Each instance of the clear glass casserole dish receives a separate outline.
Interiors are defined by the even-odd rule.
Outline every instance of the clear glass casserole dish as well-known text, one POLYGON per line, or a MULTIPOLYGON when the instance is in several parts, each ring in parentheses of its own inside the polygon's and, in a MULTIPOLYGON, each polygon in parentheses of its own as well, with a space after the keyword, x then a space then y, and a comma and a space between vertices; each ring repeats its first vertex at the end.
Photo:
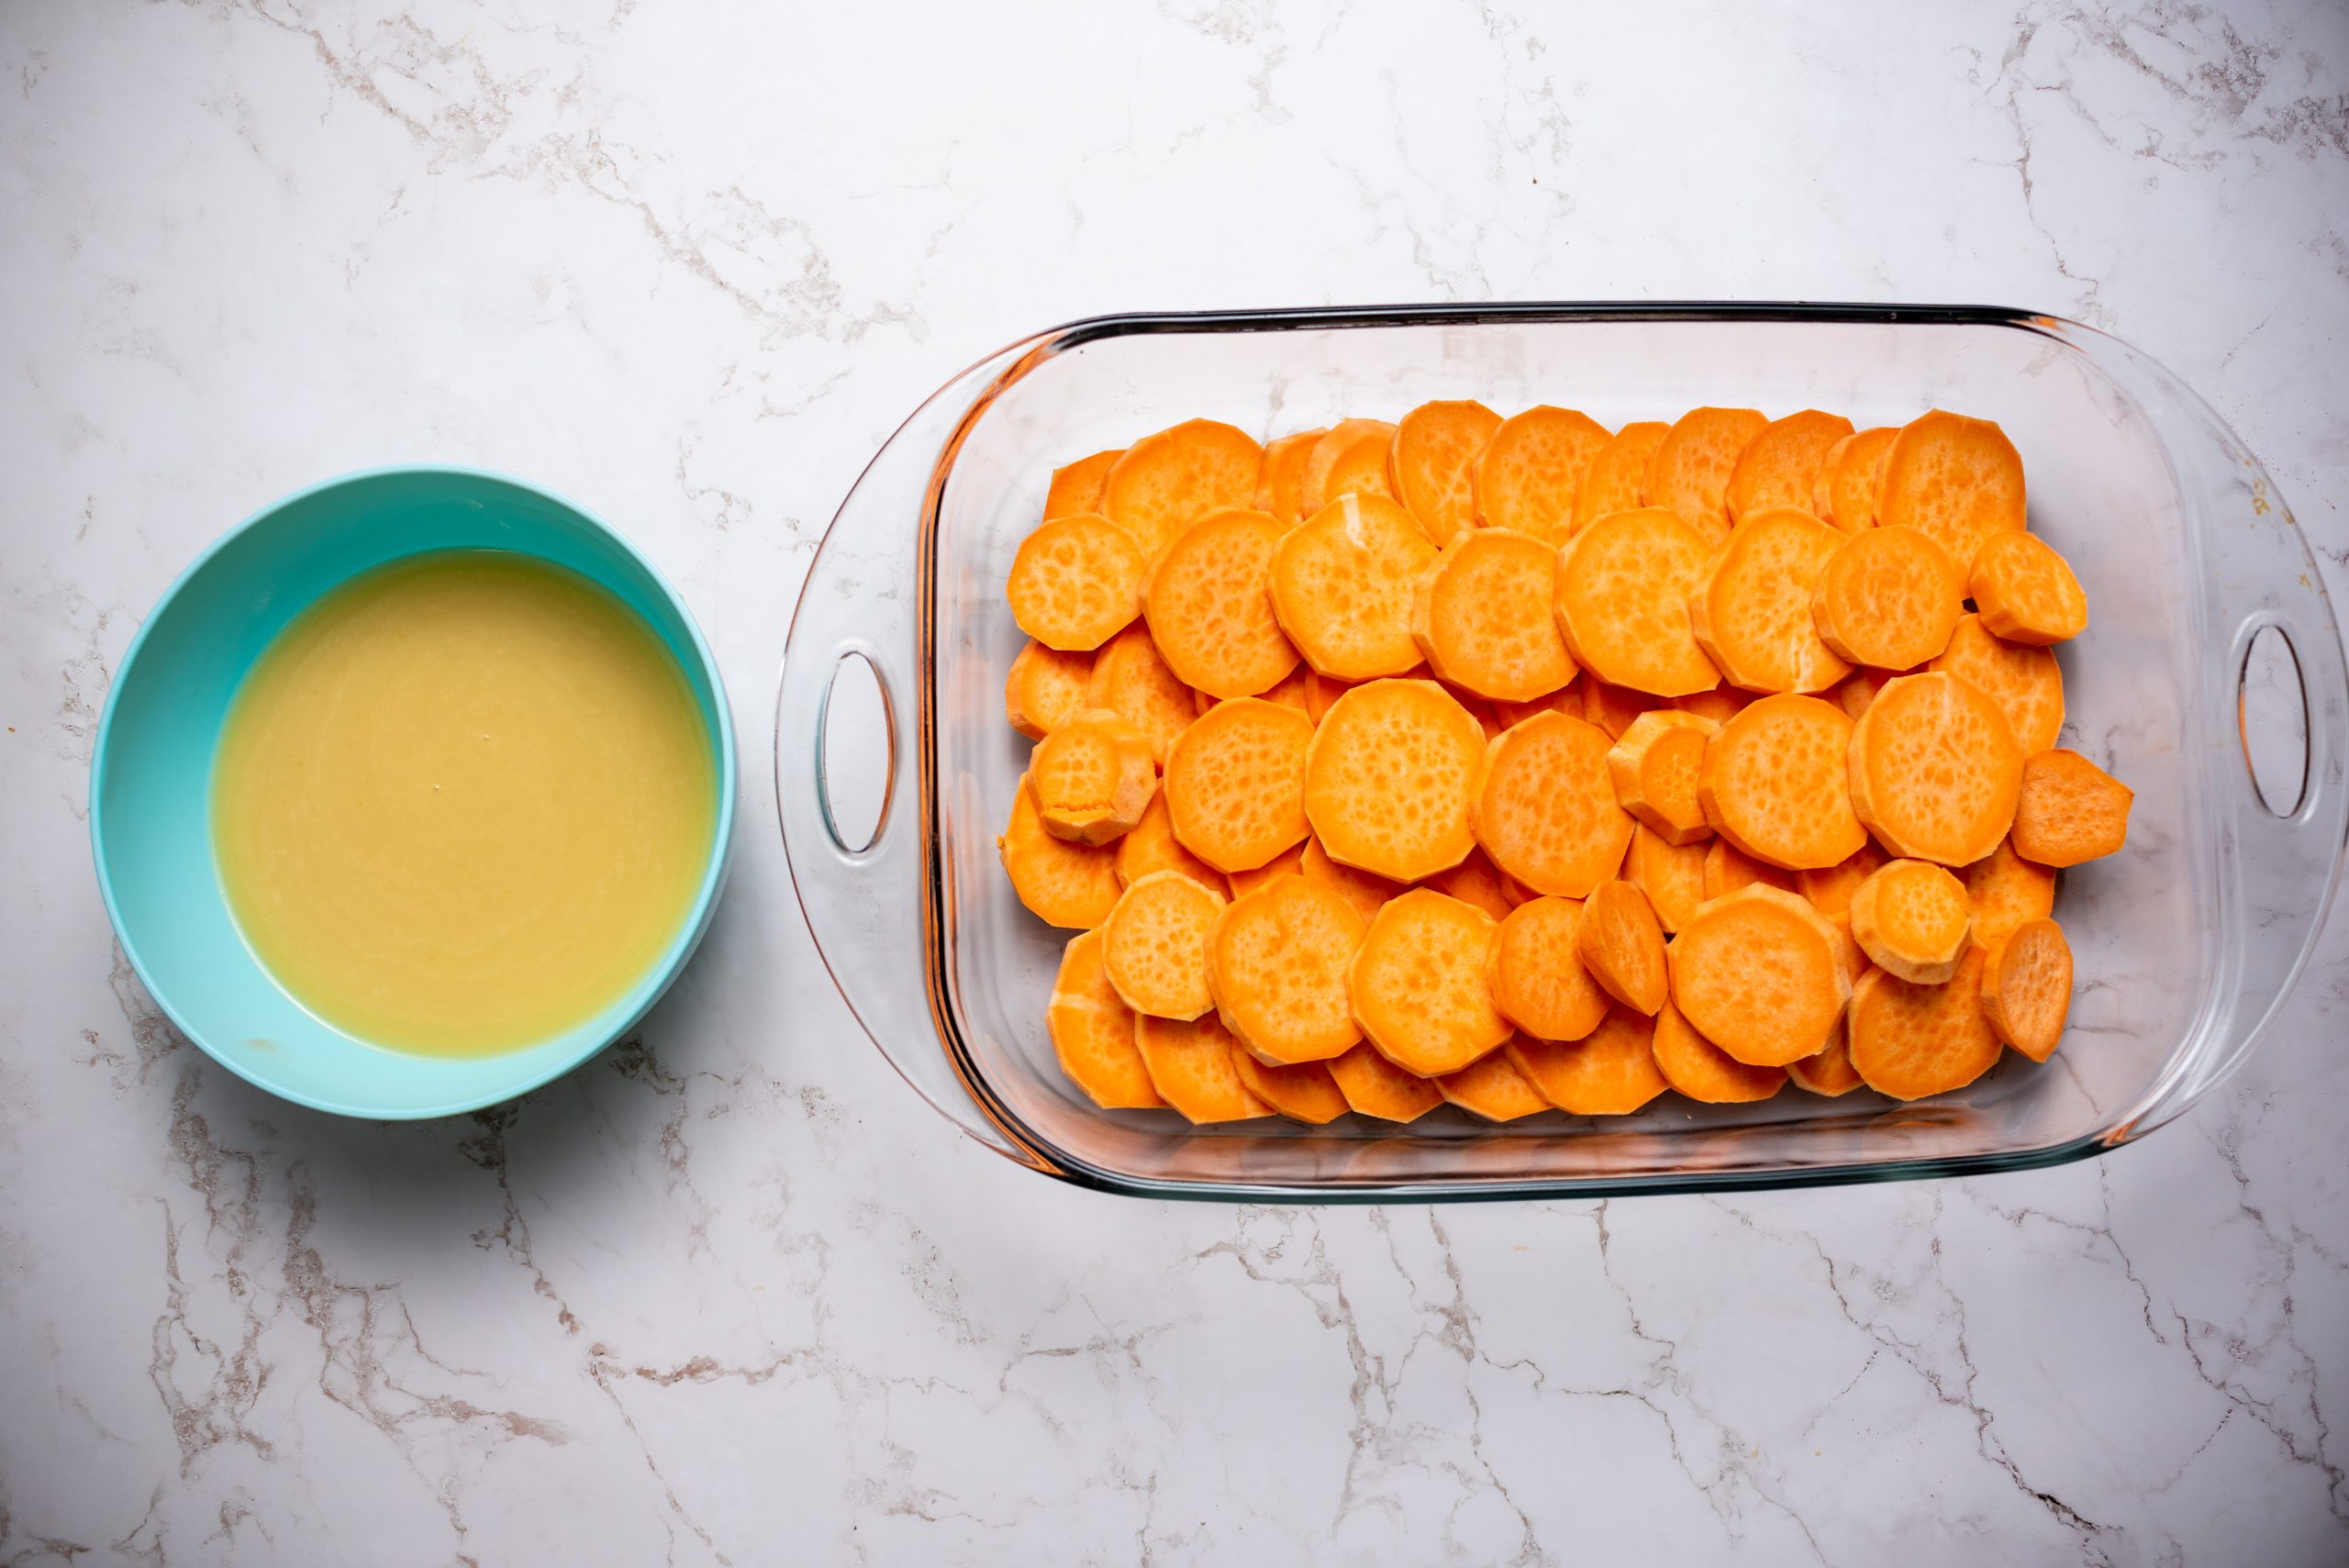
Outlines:
POLYGON ((2315 942, 2343 860, 2349 690, 2339 634, 2308 547, 2264 471, 2211 410, 2160 366, 2117 339, 2065 319, 2000 308, 1761 305, 1521 305, 1111 317, 1064 325, 1008 347, 939 390, 883 448, 842 506, 812 565, 791 626, 777 705, 775 785, 790 867, 812 935, 851 1008, 895 1066, 934 1108, 987 1147, 1062 1179, 1131 1195, 1295 1202, 1553 1196, 1789 1185, 1963 1173, 2056 1163, 2101 1152, 2172 1120, 2238 1065, 2297 977, 2315 942), (1036 521, 1052 467, 1196 415, 1225 419, 1263 437, 1358 415, 1392 418, 1428 398, 1474 396, 1507 413, 1544 401, 1582 408, 1611 427, 1704 403, 1843 411, 1864 428, 1942 406, 2000 421, 2026 460, 2032 527, 2069 557, 2091 596, 2090 629, 2060 650, 2070 711, 2064 737, 2136 789, 2128 848, 2065 874, 2056 911, 2075 949, 2079 984, 2064 1047, 2042 1067, 2014 1054, 1965 1092, 1912 1104, 1787 1092, 1755 1106, 1704 1106, 1667 1095, 1636 1117, 1591 1120, 1550 1114, 1494 1129, 1447 1106, 1402 1128, 1349 1116, 1321 1129, 1270 1120, 1194 1129, 1170 1112, 1101 1112, 1059 1073, 1042 1016, 1066 932, 1045 928, 1017 904, 994 847, 1030 746, 1005 723, 1001 685, 1021 639, 1001 593, 1013 549, 1036 521), (2306 725, 2299 799, 2266 804, 2250 775, 2241 703, 2252 639, 2272 627, 2288 643, 2306 725), (828 793, 827 715, 838 673, 861 658, 879 682, 877 760, 860 807, 878 823, 869 844, 840 830, 828 793))

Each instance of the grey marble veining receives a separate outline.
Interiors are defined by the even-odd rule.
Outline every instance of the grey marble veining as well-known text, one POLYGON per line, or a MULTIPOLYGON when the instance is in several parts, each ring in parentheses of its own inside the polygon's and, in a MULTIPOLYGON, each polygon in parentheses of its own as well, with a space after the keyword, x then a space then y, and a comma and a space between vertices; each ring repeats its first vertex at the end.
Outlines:
POLYGON ((764 708, 795 592, 830 511, 895 421, 955 369, 1034 326, 1105 308, 1436 298, 1706 296, 1987 300, 2042 306, 2113 328, 2182 373, 2243 434, 2348 588, 2349 14, 2326 4, 1696 6, 1689 13, 1201 4, 908 8, 201 0, 145 6, 27 0, 0 14, 0 583, 6 588, 0 983, 0 1563, 1208 1562, 2324 1563, 2349 1556, 2349 933, 2340 927, 2247 1069, 2183 1122, 2101 1162, 2001 1179, 1742 1196, 1386 1210, 1156 1207, 1064 1190, 992 1158, 930 1116, 856 1032, 807 941, 772 822, 764 708), (701 958, 634 1041, 517 1106, 423 1127, 332 1122, 247 1090, 176 1037, 113 951, 89 870, 83 795, 95 714, 138 617, 201 544, 262 501, 338 470, 428 457, 509 468, 577 495, 631 531, 689 596, 726 664, 747 753, 737 876, 701 958))

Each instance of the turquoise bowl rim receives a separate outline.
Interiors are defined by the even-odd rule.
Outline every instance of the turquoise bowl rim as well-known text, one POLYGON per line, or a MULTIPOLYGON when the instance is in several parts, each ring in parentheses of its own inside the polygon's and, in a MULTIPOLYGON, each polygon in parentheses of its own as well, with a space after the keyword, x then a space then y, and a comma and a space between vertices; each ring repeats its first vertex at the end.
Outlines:
POLYGON ((376 1120, 421 1120, 466 1113, 515 1099, 572 1072, 619 1040, 670 988, 696 951, 715 914, 730 869, 738 790, 736 739, 731 709, 718 662, 691 610, 663 573, 629 539, 593 511, 556 491, 501 471, 463 464, 406 462, 341 473, 283 495, 256 510, 212 540, 178 573, 151 606, 113 673, 93 747, 89 791, 89 830, 95 873, 110 926, 141 984, 175 1028, 216 1062, 253 1085, 289 1102, 327 1113, 376 1120), (710 854, 695 904, 660 962, 605 1013, 618 1021, 592 1032, 577 1050, 496 1091, 437 1106, 393 1109, 338 1102, 285 1087, 217 1049, 184 1018, 152 975, 121 916, 111 874, 105 834, 104 785, 119 695, 150 633, 202 570, 232 541, 297 503, 341 487, 385 477, 454 476, 508 485, 553 504, 605 537, 640 569, 669 606, 690 639, 696 662, 711 689, 718 749, 718 797, 710 854))

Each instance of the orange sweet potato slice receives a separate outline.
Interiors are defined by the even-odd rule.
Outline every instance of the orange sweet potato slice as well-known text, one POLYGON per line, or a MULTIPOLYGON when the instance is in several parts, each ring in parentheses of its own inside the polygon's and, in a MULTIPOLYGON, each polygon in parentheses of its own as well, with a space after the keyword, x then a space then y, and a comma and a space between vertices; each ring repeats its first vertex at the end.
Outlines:
POLYGON ((1895 671, 1912 669, 1943 651, 1963 614, 1964 575, 1961 567, 1932 539, 1912 528, 1875 528, 1847 536, 1821 567, 1809 604, 1816 629, 1827 648, 1852 663, 1895 671))
POLYGON ((1470 528, 1450 541, 1414 590, 1412 633, 1416 644, 1439 679, 1488 699, 1522 703, 1566 687, 1577 673, 1549 603, 1557 561, 1555 549, 1530 536, 1505 529, 1470 528))
POLYGON ((1539 714, 1504 732, 1485 749, 1481 774, 1474 785, 1472 813, 1475 837, 1498 869, 1531 893, 1583 897, 1621 866, 1634 821, 1618 802, 1607 762, 1609 744, 1604 731, 1565 714, 1539 714))
MULTIPOLYGON (((1499 728, 1504 730, 1540 712, 1558 712, 1585 717, 1583 687, 1585 684, 1578 679, 1564 688, 1528 702, 1495 701, 1491 706, 1494 718, 1499 728)), ((1641 696, 1642 701, 1653 700, 1641 696)))
POLYGON ((1831 918, 1848 912, 1853 892, 1868 877, 1889 862, 1892 858, 1870 840, 1851 855, 1831 866, 1803 870, 1796 874, 1796 890, 1823 914, 1831 918))
POLYGON ((1856 725, 1885 684, 1895 676, 1895 672, 1871 667, 1857 668, 1829 695, 1856 725))
POLYGON ((1398 882, 1417 881, 1461 862, 1475 843, 1469 816, 1486 748, 1482 729, 1463 706, 1433 681, 1388 680, 1365 684, 1341 695, 1313 734, 1306 766, 1304 810, 1324 854, 1343 864, 1398 882))
POLYGON ((1135 1043, 1136 1018, 1108 981, 1102 956, 1103 934, 1097 929, 1081 933, 1067 943, 1046 1010, 1048 1030, 1061 1070, 1102 1108, 1155 1108, 1166 1104, 1154 1088, 1135 1043))
POLYGON ((1520 1031, 1544 1040, 1579 1040, 1597 1028, 1606 1013, 1609 998, 1586 969, 1579 946, 1584 904, 1575 899, 1542 895, 1518 906, 1498 924, 1488 959, 1487 980, 1495 1006, 1520 1031))
POLYGON ((1654 1027, 1653 1018, 1617 1005, 1609 1008, 1600 1023, 1578 1041, 1558 1041, 1515 1035, 1503 1049, 1507 1058, 1550 1105, 1573 1116, 1626 1116, 1638 1111, 1670 1086, 1656 1064, 1651 1043, 1654 1027))
POLYGON ((1609 684, 1586 674, 1575 684, 1580 694, 1579 703, 1557 710, 1575 714, 1604 731, 1611 741, 1620 740, 1640 715, 1666 706, 1677 706, 1677 699, 1668 700, 1609 684))
POLYGON ((1126 628, 1096 653, 1082 706, 1116 711, 1134 724, 1148 739, 1154 759, 1163 766, 1173 741, 1193 722, 1197 711, 1193 691, 1165 664, 1145 626, 1138 624, 1126 628))
POLYGON ((1970 947, 1951 980, 1940 984, 1920 985, 1872 968, 1854 987, 1847 1029, 1849 1055, 1854 1068, 1869 1087, 1896 1099, 1911 1100, 1964 1088, 1997 1063, 2002 1047, 1984 1013, 1980 999, 1984 951, 1970 947))
POLYGON ((1112 709, 1080 709, 1070 720, 1038 743, 1031 757, 1028 777, 1044 828, 1056 837, 1091 845, 1107 844, 1137 827, 1157 790, 1158 777, 1148 740, 1137 727, 1112 709))
POLYGON ((1578 950, 1587 973, 1613 1000, 1641 1014, 1653 1016, 1666 998, 1668 988, 1664 939, 1656 916, 1643 892, 1624 880, 1603 882, 1584 903, 1578 932, 1578 950))
POLYGON ((1551 1109, 1551 1104, 1517 1067, 1505 1051, 1496 1051, 1465 1067, 1431 1079, 1445 1100, 1486 1120, 1504 1123, 1551 1109))
POLYGON ((1174 834, 1186 849, 1218 870, 1227 873, 1254 870, 1303 840, 1308 829, 1304 806, 1306 757, 1316 730, 1306 714, 1255 697, 1224 701, 1196 719, 1177 739, 1167 755, 1163 785, 1174 834))
POLYGON ((1798 1087, 1824 1097, 1838 1097, 1863 1086, 1863 1082, 1851 1062, 1846 1028, 1839 1026, 1826 1047, 1817 1054, 1787 1064, 1784 1071, 1798 1087))
POLYGON ((1986 951, 1979 990, 1980 1007, 1993 1034, 2035 1062, 2046 1062, 2060 1043, 2073 989, 2073 961, 2066 939, 2055 920, 2043 918, 2027 921, 1986 951))
POLYGON ((1474 849, 1459 864, 1424 879, 1422 884, 1476 906, 1498 921, 1531 895, 1500 872, 1481 849, 1474 849))
POLYGON ((1991 945, 2028 921, 2049 917, 2053 912, 2056 874, 2051 868, 2030 862, 2017 853, 2009 835, 1988 855, 1965 866, 1961 873, 1972 906, 1976 940, 1991 945))
POLYGON ((1214 1005, 1208 983, 1208 936, 1228 904, 1222 893, 1174 872, 1157 872, 1125 888, 1103 926, 1105 967, 1120 997, 1138 1014, 1180 1019, 1195 1018, 1214 1005))
POLYGON ((1693 409, 1674 424, 1653 452, 1641 491, 1643 506, 1670 508, 1700 534, 1709 548, 1717 547, 1729 535, 1731 520, 1724 500, 1729 481, 1743 450, 1767 427, 1768 419, 1756 409, 1709 407, 1693 409))
MULTIPOLYGON (((1706 898, 1705 879, 1708 851, 1714 840, 1675 847, 1642 825, 1637 827, 1622 869, 1622 878, 1636 886, 1647 896, 1662 929, 1668 934, 1678 931, 1706 898)), ((1740 855, 1739 859, 1748 864, 1757 864, 1740 855)), ((1776 868, 1763 868, 1775 873, 1776 868)))
POLYGON ((1779 507, 1798 508, 1811 516, 1815 484, 1831 449, 1854 432, 1849 418, 1810 408, 1768 423, 1747 443, 1731 470, 1723 499, 1730 522, 1740 526, 1761 511, 1779 507))
POLYGON ((1175 1020, 1143 1015, 1136 1018, 1136 1044, 1155 1088, 1164 1101, 1195 1125, 1249 1119, 1273 1115, 1273 1108, 1247 1088, 1233 1060, 1237 1046, 1211 1011, 1193 1020, 1175 1020))
POLYGON ((1113 851, 1057 839, 1045 828, 1026 774, 1021 776, 1006 828, 997 840, 998 852, 1017 897, 1032 913, 1050 925, 1084 929, 1101 926, 1120 895, 1113 851))
POLYGON ((1261 867, 1231 873, 1225 879, 1234 898, 1252 893, 1277 877, 1301 875, 1304 844, 1300 842, 1282 851, 1261 867))
POLYGON ((1612 439, 1605 428, 1578 411, 1541 405, 1505 419, 1493 432, 1475 463, 1473 476, 1475 519, 1480 527, 1512 529, 1556 547, 1573 532, 1575 500, 1585 474, 1612 439))
POLYGON ((1143 615, 1163 658, 1183 682, 1219 698, 1253 695, 1272 688, 1294 671, 1299 657, 1277 621, 1270 589, 1271 562, 1286 530, 1270 514, 1255 510, 1226 509, 1208 514, 1179 534, 1160 556, 1142 587, 1143 615))
POLYGON ((1253 439, 1229 424, 1196 418, 1146 437, 1129 447, 1106 473, 1100 511, 1132 537, 1151 561, 1198 517, 1221 508, 1248 506, 1253 499, 1262 465, 1263 449, 1253 439))
POLYGON ((1962 568, 1970 564, 1985 537, 1994 531, 2026 528, 2026 501, 2023 462, 1998 424, 1934 409, 1901 428, 1884 452, 1875 506, 1879 526, 1909 526, 1933 539, 1962 568))
POLYGON ((1848 760, 1851 799, 1857 815, 1882 845, 1897 855, 1954 866, 1968 864, 1991 853, 2014 820, 2024 758, 1998 704, 1976 685, 1943 673, 1898 677, 1886 684, 1853 730, 1848 760))
POLYGON ((1671 706, 1677 710, 1709 719, 1717 726, 1725 722, 1755 700, 1756 695, 1725 684, 1709 691, 1685 695, 1672 699, 1671 706))
POLYGON ((1477 460, 1501 422, 1499 415, 1475 400, 1426 402, 1397 422, 1387 456, 1390 490, 1438 546, 1447 545, 1457 534, 1475 526, 1475 473, 1477 460))
POLYGON ((1309 838, 1304 847, 1299 867, 1300 873, 1309 880, 1331 888, 1344 897, 1365 923, 1385 903, 1404 890, 1404 884, 1331 861, 1317 840, 1309 838))
POLYGON ((1969 942, 1972 910, 1962 882, 1946 868, 1919 860, 1894 860, 1864 880, 1852 895, 1848 909, 1851 935, 1870 961, 1901 979, 1921 984, 1942 984, 1950 978, 1969 942))
POLYGON ((1711 549, 1697 529, 1670 509, 1651 507, 1603 517, 1581 531, 1558 554, 1553 605, 1569 651, 1579 666, 1609 684, 1666 697, 1711 689, 1721 676, 1696 639, 1687 604, 1707 572, 1711 549))
POLYGON ((1859 431, 1831 448, 1814 482, 1810 504, 1814 514, 1846 534, 1876 526, 1875 504, 1876 477, 1881 459, 1898 432, 1898 427, 1886 427, 1859 431))
POLYGON ((1280 1116, 1312 1125, 1324 1125, 1350 1109, 1326 1063, 1318 1061, 1293 1065, 1268 1065, 1235 1045, 1232 1051, 1233 1064, 1244 1086, 1280 1116))
POLYGON ((1985 628, 2008 642, 2044 646, 2076 637, 2087 627, 2087 606, 2084 592, 2065 558, 2036 536, 2019 529, 2001 529, 1989 534, 1978 547, 1968 574, 1967 594, 1974 601, 1985 628))
POLYGON ((1087 514, 1058 518, 1040 526, 1018 547, 1007 583, 1007 596, 1017 625, 1038 643, 1061 651, 1091 651, 1134 620, 1140 610, 1140 588, 1148 560, 1130 535, 1102 516, 1087 514))
POLYGON ((1328 431, 1326 427, 1277 438, 1265 446, 1253 503, 1255 509, 1271 514, 1286 527, 1294 527, 1304 516, 1301 505, 1305 469, 1316 442, 1328 431))
POLYGON ((1391 424, 1373 419, 1348 418, 1330 428, 1314 445, 1307 460, 1300 481, 1300 513, 1308 518, 1347 494, 1393 498, 1387 476, 1387 455, 1397 428, 1391 424))
POLYGON ((1638 821, 1672 846, 1689 845, 1713 836, 1698 797, 1698 779, 1707 742, 1720 727, 1713 720, 1675 708, 1653 710, 1639 716, 1608 752, 1608 766, 1619 803, 1638 821))
POLYGON ((1704 905, 1667 948, 1673 1003, 1690 1024, 1730 1055, 1751 1065, 1780 1066, 1823 1050, 1851 995, 1852 984, 1833 926, 1797 895, 1757 884, 1704 905))
POLYGON ((1416 586, 1435 562, 1437 552, 1415 522, 1391 499, 1378 495, 1349 495, 1316 511, 1281 540, 1274 558, 1270 585, 1279 625, 1314 670, 1324 676, 1355 682, 1402 673, 1419 663, 1422 656, 1410 633, 1416 586))
POLYGON ((1097 452, 1054 470, 1051 478, 1041 519, 1047 521, 1064 517, 1099 513, 1108 473, 1123 453, 1123 448, 1097 452))
POLYGON ((1687 606, 1691 628, 1699 646, 1731 684, 1757 693, 1819 693, 1849 674, 1851 666, 1822 640, 1811 612, 1814 588, 1829 559, 1837 554, 1845 538, 1808 513, 1790 506, 1750 511, 1715 557, 1687 606))
POLYGON ((1397 1066, 1427 1077, 1456 1071, 1503 1044, 1511 1029, 1496 1006, 1485 974, 1497 922, 1474 906, 1428 889, 1412 889, 1386 904, 1371 921, 1351 963, 1349 984, 1353 1011, 1367 1040, 1397 1066))
POLYGON ((1660 1075, 1675 1090, 1691 1100, 1714 1104, 1747 1103, 1768 1099, 1782 1089, 1788 1076, 1785 1066, 1748 1064, 1734 1058, 1692 1026, 1675 1006, 1667 1000, 1654 1018, 1650 1051, 1660 1075))
POLYGON ((2027 755, 2052 748, 2060 735, 2065 712, 2062 673, 2054 654, 2049 648, 2006 641, 1990 633, 1978 614, 1963 616, 1955 625, 1946 649, 1932 660, 1929 668, 1967 681, 1991 696, 2003 711, 2015 741, 2027 755))
POLYGON ((1128 886, 1156 871, 1175 871, 1209 888, 1220 891, 1226 887, 1226 878, 1184 848, 1174 835, 1163 790, 1154 795, 1138 825, 1116 841, 1114 867, 1120 886, 1128 886))
POLYGON ((1698 780, 1698 796, 1706 817, 1718 833, 1748 855, 1794 872, 1832 866, 1858 851, 1866 837, 1848 794, 1847 756, 1854 726, 1838 706, 1816 697, 1784 695, 1761 698, 1720 727, 1706 744, 1698 780))
POLYGON ((1426 1077, 1401 1070, 1369 1044, 1363 1044, 1327 1063, 1327 1067, 1350 1108, 1355 1113, 1397 1123, 1410 1122, 1443 1102, 1440 1092, 1426 1077))
POLYGON ((1572 532, 1577 533, 1603 516, 1640 508, 1642 484, 1655 450, 1671 429, 1668 422, 1641 421, 1623 425, 1592 459, 1575 495, 1572 532))
POLYGON ((2079 753, 2067 750, 2045 750, 2030 756, 2023 765, 2018 803, 2012 825, 2012 847, 2021 856, 2043 866, 2067 867, 2118 851, 2124 846, 2134 792, 2079 753))
POLYGON ((1208 977, 1219 1016, 1236 1039, 1258 1058, 1278 1064, 1321 1061, 1341 1054, 1363 1038, 1351 1011, 1347 970, 1367 926, 1358 912, 1336 890, 1301 876, 1286 876, 1241 895, 1224 909, 1207 944, 1208 977))
POLYGON ((1085 706, 1085 696, 1094 661, 1091 652, 1054 651, 1030 639, 1013 659, 1005 685, 1006 716, 1014 729, 1031 740, 1041 740, 1085 706))
POLYGON ((1705 845, 1701 881, 1703 901, 1709 902, 1756 884, 1792 893, 1799 892, 1795 873, 1746 855, 1726 838, 1716 837, 1705 845))

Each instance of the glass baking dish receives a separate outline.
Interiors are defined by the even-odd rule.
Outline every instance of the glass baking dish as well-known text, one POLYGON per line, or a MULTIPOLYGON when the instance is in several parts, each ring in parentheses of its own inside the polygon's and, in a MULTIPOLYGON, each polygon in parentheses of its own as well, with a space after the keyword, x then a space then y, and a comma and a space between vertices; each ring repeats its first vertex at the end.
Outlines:
POLYGON ((775 785, 790 866, 812 935, 852 1010, 898 1071, 941 1114, 987 1147, 1059 1178, 1128 1195, 1290 1202, 1519 1197, 1776 1186, 1963 1173, 2057 1163, 2116 1147, 2176 1118, 2239 1064, 2299 974, 2315 941, 2343 859, 2348 688, 2339 635, 2308 546, 2261 467, 2207 405, 2135 349, 2073 321, 2007 308, 1808 305, 1526 305, 1117 316, 1063 325, 1002 350, 935 393, 882 449, 841 507, 813 563, 791 625, 776 712, 775 785), (1052 466, 1196 415, 1225 419, 1262 437, 1360 415, 1393 418, 1425 399, 1474 396, 1507 413, 1542 401, 1583 408, 1611 427, 1704 403, 1843 411, 1865 428, 1942 406, 1999 420, 2025 457, 2032 526, 2071 559, 2091 596, 2090 629, 2060 650, 2070 707, 2064 737, 2137 791, 2127 850, 2065 874, 2057 909, 2076 953, 2078 988, 2064 1048, 2043 1067, 2014 1054, 1965 1091, 1917 1104, 1786 1092, 1756 1106, 1701 1106, 1668 1094, 1636 1117, 1592 1120, 1550 1114, 1494 1129, 1447 1106, 1401 1128, 1351 1116, 1321 1129, 1269 1120, 1194 1129, 1170 1112, 1101 1112, 1059 1074, 1045 1031, 1043 1007, 1064 940, 1017 905, 994 848, 1029 748, 1003 717, 1002 680, 1021 640, 1001 593, 1012 550, 1036 520, 1052 466), (2305 714, 2305 764, 2298 800, 2266 805, 2249 773, 2241 695, 2253 638, 2271 627, 2288 641, 2305 714), (879 824, 863 846, 835 828, 824 746, 836 673, 861 657, 881 688, 863 814, 879 824))

